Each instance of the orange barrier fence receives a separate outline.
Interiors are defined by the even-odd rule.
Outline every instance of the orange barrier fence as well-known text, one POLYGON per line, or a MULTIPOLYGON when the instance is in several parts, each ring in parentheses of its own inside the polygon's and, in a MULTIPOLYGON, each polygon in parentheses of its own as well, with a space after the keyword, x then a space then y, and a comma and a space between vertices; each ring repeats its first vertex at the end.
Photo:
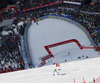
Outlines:
POLYGON ((96 47, 94 47, 90 46, 92 47, 88 46, 83 46, 83 49, 94 49, 96 47))

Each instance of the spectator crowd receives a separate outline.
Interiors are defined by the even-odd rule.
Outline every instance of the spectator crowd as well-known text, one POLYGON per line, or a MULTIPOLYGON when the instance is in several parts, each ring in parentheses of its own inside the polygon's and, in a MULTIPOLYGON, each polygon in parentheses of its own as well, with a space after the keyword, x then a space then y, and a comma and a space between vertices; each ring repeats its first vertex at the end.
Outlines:
POLYGON ((0 37, 0 73, 3 73, 13 71, 21 70, 25 69, 24 64, 23 57, 22 59, 21 52, 20 37, 20 35, 15 34, 14 29, 13 31, 13 27, 12 29, 6 29, 1 32, 0 37))
POLYGON ((16 5, 16 7, 20 10, 26 9, 34 7, 43 5, 53 3, 61 0, 19 0, 19 1, 16 5))

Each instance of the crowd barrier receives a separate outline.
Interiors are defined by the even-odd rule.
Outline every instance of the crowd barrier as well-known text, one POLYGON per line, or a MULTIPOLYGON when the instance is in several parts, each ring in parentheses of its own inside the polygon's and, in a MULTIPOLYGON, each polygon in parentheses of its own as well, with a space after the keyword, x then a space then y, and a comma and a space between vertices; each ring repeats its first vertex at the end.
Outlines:
POLYGON ((28 46, 28 28, 30 27, 30 23, 27 24, 27 26, 25 27, 25 32, 24 32, 24 46, 25 46, 25 52, 26 52, 26 56, 28 60, 28 64, 29 66, 31 65, 31 67, 34 67, 34 65, 32 64, 31 56, 29 51, 29 46, 28 46), (30 65, 29 64, 30 64, 30 65))
POLYGON ((20 40, 21 44, 21 49, 22 53, 21 51, 22 54, 21 55, 23 56, 24 64, 25 62, 25 66, 26 70, 29 66, 28 65, 28 61, 26 55, 24 44, 24 38, 25 37, 21 36, 21 42, 20 40))

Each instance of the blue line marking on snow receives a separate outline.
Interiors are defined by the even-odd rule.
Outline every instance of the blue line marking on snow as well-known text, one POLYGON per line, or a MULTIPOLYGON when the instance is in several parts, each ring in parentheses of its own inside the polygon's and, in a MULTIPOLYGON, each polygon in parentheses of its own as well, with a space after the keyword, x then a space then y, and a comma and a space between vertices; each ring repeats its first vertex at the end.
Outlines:
POLYGON ((69 53, 68 55, 72 60, 72 57, 69 53))

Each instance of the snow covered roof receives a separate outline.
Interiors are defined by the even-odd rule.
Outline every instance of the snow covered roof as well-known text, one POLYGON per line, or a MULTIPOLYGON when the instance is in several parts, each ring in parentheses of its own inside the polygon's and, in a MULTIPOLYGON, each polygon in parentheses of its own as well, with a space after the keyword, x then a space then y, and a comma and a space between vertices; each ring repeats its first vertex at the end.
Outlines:
POLYGON ((0 27, 8 26, 12 24, 14 20, 15 19, 9 19, 7 20, 3 20, 3 21, 0 25, 0 27))
POLYGON ((20 22, 16 25, 20 26, 24 24, 24 22, 22 21, 20 22))
POLYGON ((65 1, 64 2, 64 3, 73 4, 77 5, 81 5, 81 3, 77 2, 65 1))

